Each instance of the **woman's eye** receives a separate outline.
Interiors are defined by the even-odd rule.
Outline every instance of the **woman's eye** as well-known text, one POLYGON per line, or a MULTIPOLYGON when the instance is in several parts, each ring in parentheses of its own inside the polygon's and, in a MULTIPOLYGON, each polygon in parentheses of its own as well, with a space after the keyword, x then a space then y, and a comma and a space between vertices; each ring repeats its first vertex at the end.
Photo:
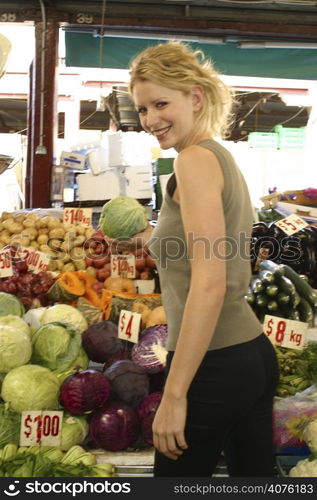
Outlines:
POLYGON ((146 113, 146 109, 145 107, 141 107, 137 109, 137 113, 140 114, 144 114, 146 113))
POLYGON ((156 105, 158 108, 161 108, 167 105, 167 102, 163 101, 158 102, 156 105))

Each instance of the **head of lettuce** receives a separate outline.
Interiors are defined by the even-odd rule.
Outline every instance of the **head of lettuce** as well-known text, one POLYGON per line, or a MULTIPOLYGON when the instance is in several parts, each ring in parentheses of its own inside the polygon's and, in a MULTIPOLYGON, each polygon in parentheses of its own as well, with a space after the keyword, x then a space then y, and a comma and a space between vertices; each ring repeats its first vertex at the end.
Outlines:
POLYGON ((99 221, 100 230, 107 236, 119 240, 126 240, 135 234, 144 231, 148 223, 146 211, 144 207, 135 199, 130 197, 115 197, 104 205, 102 211, 99 221))

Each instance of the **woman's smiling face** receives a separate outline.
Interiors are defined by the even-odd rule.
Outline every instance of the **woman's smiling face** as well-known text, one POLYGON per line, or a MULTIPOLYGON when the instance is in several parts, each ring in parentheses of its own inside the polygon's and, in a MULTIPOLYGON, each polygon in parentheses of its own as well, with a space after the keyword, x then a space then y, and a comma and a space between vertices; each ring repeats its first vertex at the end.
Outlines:
POLYGON ((144 130, 156 137, 162 149, 174 148, 178 151, 191 144, 191 140, 194 135, 194 119, 195 113, 200 107, 196 93, 191 92, 187 95, 180 91, 161 86, 148 80, 142 81, 140 80, 135 82, 133 89, 133 98, 136 109, 139 114, 141 124, 144 130))

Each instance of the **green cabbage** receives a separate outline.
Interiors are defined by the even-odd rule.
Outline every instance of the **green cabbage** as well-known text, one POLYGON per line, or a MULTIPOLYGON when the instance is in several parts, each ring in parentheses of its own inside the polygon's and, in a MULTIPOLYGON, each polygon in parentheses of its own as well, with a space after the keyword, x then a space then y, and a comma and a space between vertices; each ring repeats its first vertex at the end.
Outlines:
POLYGON ((65 379, 69 376, 72 375, 78 371, 87 369, 90 361, 83 347, 81 345, 78 355, 74 361, 73 361, 71 366, 65 370, 54 370, 54 372, 58 377, 61 385, 65 379))
POLYGON ((2 403, 0 406, 0 449, 9 443, 14 444, 19 444, 20 434, 21 416, 20 414, 10 410, 7 405, 2 403))
POLYGON ((43 366, 52 370, 57 370, 62 371, 67 369, 72 366, 79 353, 81 345, 81 334, 75 327, 68 323, 55 321, 55 322, 45 324, 38 329, 33 335, 32 340, 33 346, 32 359, 32 363, 43 366))
POLYGON ((101 215, 99 221, 99 225, 103 233, 109 237, 121 240, 128 239, 135 234, 144 231, 148 223, 146 211, 144 207, 139 202, 133 198, 127 197, 116 197, 108 202, 103 206, 101 215))
POLYGON ((53 410, 59 407, 58 399, 60 386, 57 376, 48 369, 44 367, 36 365, 29 364, 12 369, 5 377, 2 384, 1 395, 2 399, 9 404, 10 408, 14 411, 19 412, 30 410, 53 410))
POLYGON ((57 322, 63 322, 68 323, 75 327, 82 334, 88 327, 87 321, 81 312, 76 309, 70 305, 66 304, 56 304, 46 309, 43 314, 40 318, 40 324, 43 325, 48 323, 57 322))
POLYGON ((27 311, 23 317, 24 321, 31 327, 33 331, 40 327, 41 326, 40 321, 40 319, 47 308, 48 307, 38 307, 36 308, 32 308, 27 311))
POLYGON ((23 305, 16 296, 13 295, 5 292, 0 292, 0 316, 6 315, 10 315, 9 314, 21 317, 24 315, 25 310, 23 305))
POLYGON ((12 326, 4 325, 0 325, 0 372, 8 373, 12 369, 25 364, 30 360, 32 352, 32 346, 29 334, 12 326))
POLYGON ((14 327, 18 329, 19 329, 27 334, 31 337, 31 329, 30 327, 25 320, 17 316, 9 314, 9 315, 4 316, 0 316, 0 325, 5 325, 14 327))
POLYGON ((76 416, 69 413, 65 411, 63 418, 61 434, 61 439, 60 448, 64 451, 69 450, 72 446, 82 444, 88 434, 88 430, 89 426, 85 416, 76 416))

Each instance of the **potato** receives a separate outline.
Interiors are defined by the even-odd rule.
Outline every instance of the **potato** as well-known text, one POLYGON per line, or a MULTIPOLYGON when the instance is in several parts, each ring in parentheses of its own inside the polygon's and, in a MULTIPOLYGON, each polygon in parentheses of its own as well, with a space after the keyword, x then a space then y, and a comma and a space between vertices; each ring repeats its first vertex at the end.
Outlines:
POLYGON ((50 260, 48 264, 48 269, 49 271, 53 271, 53 272, 57 270, 58 269, 57 265, 57 261, 53 260, 50 260))
POLYGON ((61 223, 58 219, 52 218, 48 221, 47 225, 50 230, 57 228, 59 228, 61 224, 61 223))
POLYGON ((51 238, 63 238, 65 234, 65 232, 64 228, 60 225, 58 227, 52 228, 49 232, 50 239, 51 238))
POLYGON ((24 223, 22 223, 25 228, 30 227, 34 227, 35 225, 35 221, 34 217, 29 216, 22 222, 24 223))
POLYGON ((37 241, 36 240, 32 240, 29 245, 31 247, 35 249, 36 250, 40 249, 39 248, 39 245, 37 241))
POLYGON ((85 272, 94 277, 96 277, 96 271, 97 271, 94 267, 90 266, 88 266, 85 270, 85 272))
POLYGON ((64 262, 61 260, 57 260, 55 261, 56 265, 56 270, 62 271, 62 270, 64 266, 64 262))
POLYGON ((64 265, 62 269, 62 272, 71 271, 75 271, 76 269, 74 264, 70 262, 65 264, 64 265))
POLYGON ((77 234, 80 235, 85 235, 86 227, 81 225, 77 225, 76 230, 77 234))
POLYGON ((78 270, 85 270, 86 268, 86 263, 84 259, 80 260, 74 260, 73 263, 77 271, 78 270))
POLYGON ((23 230, 23 225, 19 223, 15 222, 12 223, 8 224, 7 225, 7 229, 13 234, 20 234, 23 230))
POLYGON ((23 214, 19 214, 21 215, 14 215, 14 218, 15 222, 22 223, 23 223, 24 219, 25 221, 26 216, 23 214))
POLYGON ((19 246, 28 247, 31 241, 29 237, 20 235, 19 234, 15 234, 11 236, 10 243, 11 244, 14 246, 19 246))
POLYGON ((6 245, 10 243, 11 237, 8 231, 3 231, 1 234, 1 239, 4 243, 6 245))
POLYGON ((77 247, 75 246, 79 247, 83 246, 83 245, 85 241, 85 237, 84 235, 80 235, 76 237, 73 242, 74 246, 77 247))
POLYGON ((48 242, 47 243, 50 248, 54 250, 59 250, 59 249, 61 246, 63 241, 61 239, 53 238, 49 238, 48 242))
POLYGON ((9 226, 13 224, 14 224, 14 220, 13 217, 9 217, 11 218, 7 218, 3 223, 4 228, 9 231, 9 226))
POLYGON ((71 250, 74 246, 73 241, 65 240, 64 240, 61 245, 60 247, 62 251, 67 252, 65 253, 70 253, 71 250))
POLYGON ((86 239, 90 239, 95 232, 96 232, 94 228, 90 227, 88 227, 85 231, 85 235, 86 239))
POLYGON ((2 212, 1 218, 2 220, 6 220, 10 218, 13 218, 14 213, 13 215, 13 213, 4 211, 5 212, 2 212))
POLYGON ((48 234, 39 234, 37 238, 37 241, 39 245, 42 245, 47 244, 48 238, 48 234))
POLYGON ((49 230, 49 229, 45 227, 42 227, 38 229, 38 235, 47 234, 48 236, 49 230))
POLYGON ((86 254, 85 250, 81 247, 73 247, 70 252, 70 256, 72 260, 81 260, 85 258, 86 254))
POLYGON ((36 238, 38 234, 37 230, 33 227, 30 227, 23 229, 21 232, 22 235, 28 237, 32 239, 36 239, 36 238))

